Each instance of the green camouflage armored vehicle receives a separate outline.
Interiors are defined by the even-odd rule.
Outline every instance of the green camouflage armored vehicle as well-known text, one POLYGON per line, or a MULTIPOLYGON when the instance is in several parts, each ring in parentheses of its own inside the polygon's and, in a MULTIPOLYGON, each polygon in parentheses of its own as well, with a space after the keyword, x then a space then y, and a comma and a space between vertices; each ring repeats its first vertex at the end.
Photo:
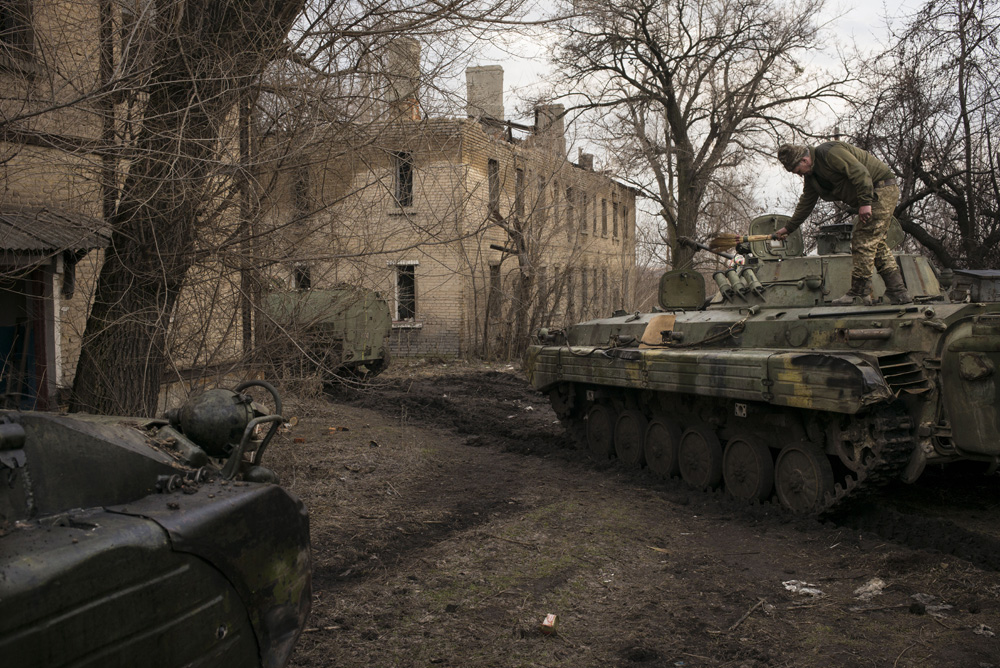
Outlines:
POLYGON ((391 332, 392 320, 387 302, 378 293, 351 286, 340 286, 336 288, 272 293, 264 297, 262 308, 265 318, 265 348, 286 366, 293 365, 305 373, 320 372, 327 383, 341 377, 369 379, 375 376, 388 366, 390 359, 389 337, 391 332))
POLYGON ((300 501, 275 483, 275 475, 261 465, 261 456, 282 421, 279 396, 267 384, 252 380, 233 390, 206 391, 164 420, 0 411, 0 655, 3 665, 20 668, 139 666, 150 668, 284 667, 309 614, 311 598, 311 566, 308 515, 300 501), (243 391, 254 385, 264 386, 274 397, 274 412, 265 411, 243 391), (267 430, 262 440, 254 439, 257 430, 267 430))
MULTIPOLYGON (((723 488, 735 498, 759 502, 776 496, 784 506, 798 513, 819 513, 895 479, 914 482, 928 465, 975 459, 994 469, 1000 461, 1000 402, 996 371, 1000 363, 1000 302, 951 302, 925 257, 896 255, 913 303, 894 305, 884 298, 884 286, 878 275, 873 278, 874 305, 834 307, 829 302, 850 288, 850 224, 820 227, 817 255, 805 255, 798 231, 785 241, 754 241, 738 247, 729 269, 713 275, 719 292, 707 302, 704 276, 694 271, 673 270, 661 277, 657 312, 616 313, 614 317, 574 325, 565 330, 541 330, 526 359, 526 373, 534 386, 547 394, 559 418, 597 458, 616 455, 625 465, 646 466, 661 477, 677 476, 699 488, 723 488)), ((751 221, 750 235, 768 235, 785 225, 787 216, 764 216, 751 221)))

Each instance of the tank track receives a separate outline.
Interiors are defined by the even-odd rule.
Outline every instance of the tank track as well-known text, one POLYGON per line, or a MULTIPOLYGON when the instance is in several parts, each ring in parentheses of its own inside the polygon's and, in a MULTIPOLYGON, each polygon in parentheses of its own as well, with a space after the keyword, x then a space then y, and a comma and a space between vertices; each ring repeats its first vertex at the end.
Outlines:
POLYGON ((897 479, 907 465, 916 446, 912 436, 912 423, 905 410, 900 407, 891 405, 880 408, 865 418, 871 425, 872 442, 875 456, 865 469, 848 475, 844 483, 836 483, 834 493, 826 495, 823 506, 818 509, 818 514, 826 514, 843 511, 872 496, 882 487, 897 479))
MULTIPOLYGON (((896 404, 877 407, 860 419, 869 435, 867 441, 874 455, 863 470, 849 473, 843 483, 835 483, 833 492, 826 495, 822 504, 809 513, 814 516, 823 516, 843 512, 877 494, 881 488, 897 479, 908 464, 916 445, 912 435, 912 422, 904 407, 896 404)), ((550 395, 550 400, 573 448, 586 449, 586 433, 574 395, 550 395)))

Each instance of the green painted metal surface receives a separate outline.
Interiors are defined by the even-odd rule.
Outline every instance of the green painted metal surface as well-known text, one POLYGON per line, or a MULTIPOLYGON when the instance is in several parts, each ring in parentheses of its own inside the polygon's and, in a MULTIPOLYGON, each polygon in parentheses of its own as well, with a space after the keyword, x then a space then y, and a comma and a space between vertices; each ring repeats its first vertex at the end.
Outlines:
POLYGON ((386 301, 375 292, 351 286, 341 286, 333 288, 269 294, 261 301, 266 345, 277 354, 302 360, 309 366, 320 371, 328 378, 347 375, 373 377, 386 368, 390 360, 389 339, 392 323, 389 307, 386 301))
MULTIPOLYGON (((529 349, 524 367, 533 386, 548 393, 561 420, 585 432, 587 407, 601 402, 616 415, 638 410, 649 419, 673 420, 681 426, 711 425, 723 441, 741 433, 764 439, 775 452, 789 443, 807 442, 849 468, 864 469, 851 453, 896 460, 894 473, 914 480, 927 462, 946 463, 964 458, 1000 464, 1000 398, 995 385, 1000 359, 1000 302, 951 302, 925 257, 898 253, 897 259, 913 303, 893 306, 885 296, 881 277, 873 277, 872 306, 832 307, 831 302, 850 288, 851 258, 837 238, 844 229, 820 229, 831 240, 823 245, 835 253, 806 255, 798 232, 786 242, 754 242, 736 248, 737 260, 714 278, 720 290, 707 305, 698 305, 698 283, 685 272, 668 272, 660 286, 660 311, 605 318, 552 330, 529 349), (893 452, 865 440, 864 433, 892 434, 893 452)), ((751 222, 749 234, 768 234, 788 221, 784 216, 763 216, 751 222)))
POLYGON ((147 666, 151 668, 285 666, 308 615, 311 599, 311 560, 308 515, 301 502, 279 485, 250 481, 261 476, 260 457, 268 441, 252 441, 254 425, 280 424, 280 399, 267 384, 252 380, 227 393, 252 409, 239 425, 224 424, 225 440, 241 441, 220 450, 231 451, 230 462, 208 457, 195 436, 164 420, 61 415, 27 412, 0 411, 0 532, 0 655, 5 665, 22 667, 147 666), (258 384, 271 389, 276 413, 268 416, 238 390, 258 384), (199 465, 191 465, 192 452, 200 452, 199 465), (255 453, 244 461, 243 451, 255 453))

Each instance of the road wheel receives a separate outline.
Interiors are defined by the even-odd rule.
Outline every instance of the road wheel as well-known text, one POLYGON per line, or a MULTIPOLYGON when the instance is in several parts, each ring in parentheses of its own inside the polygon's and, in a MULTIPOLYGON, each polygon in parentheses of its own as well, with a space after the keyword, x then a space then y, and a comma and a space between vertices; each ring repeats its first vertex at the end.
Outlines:
POLYGON ((681 437, 678 454, 678 459, 681 477, 687 482, 696 488, 705 489, 717 487, 722 477, 722 447, 713 429, 705 425, 699 425, 687 429, 681 437))
POLYGON ((627 466, 640 469, 644 461, 643 440, 648 424, 647 418, 639 410, 625 410, 619 416, 615 425, 614 438, 615 451, 619 460, 627 466))
POLYGON ((668 418, 658 417, 650 421, 645 432, 644 443, 644 454, 647 465, 653 473, 666 479, 679 475, 678 453, 682 430, 676 422, 668 418))
POLYGON ((597 403, 588 410, 587 417, 586 434, 588 448, 592 456, 597 459, 606 459, 610 457, 614 448, 614 429, 616 418, 614 409, 609 405, 597 403))
POLYGON ((727 443, 723 456, 723 475, 726 491, 733 497, 746 501, 764 501, 772 494, 774 480, 774 466, 769 448, 753 438, 735 437, 727 443))
POLYGON ((834 480, 831 465, 826 455, 817 446, 793 444, 782 449, 775 463, 775 488, 780 501, 785 507, 795 513, 804 514, 818 510, 823 507, 825 496, 834 492, 834 480))

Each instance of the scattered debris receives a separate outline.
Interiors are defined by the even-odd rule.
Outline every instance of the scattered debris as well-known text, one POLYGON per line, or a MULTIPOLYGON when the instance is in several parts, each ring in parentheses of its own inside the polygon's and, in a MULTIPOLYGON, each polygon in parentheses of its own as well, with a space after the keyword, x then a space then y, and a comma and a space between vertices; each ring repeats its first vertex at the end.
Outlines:
POLYGON ((946 604, 935 604, 936 597, 932 595, 921 593, 916 593, 911 596, 916 603, 910 605, 910 612, 916 614, 922 614, 926 613, 936 617, 943 617, 942 612, 948 610, 952 609, 953 606, 946 604))
POLYGON ((761 598, 751 607, 733 624, 728 628, 728 632, 732 632, 744 621, 752 614, 754 610, 765 605, 765 599, 761 598))
POLYGON ((558 617, 556 614, 548 613, 540 624, 540 630, 543 634, 550 635, 556 633, 558 621, 558 617))
POLYGON ((306 443, 306 439, 302 437, 294 437, 293 442, 297 444, 302 444, 306 443))
POLYGON ((887 584, 881 579, 876 576, 863 585, 854 590, 854 596, 861 601, 869 601, 876 596, 881 595, 887 584))
POLYGON ((987 637, 994 637, 995 633, 992 631, 991 627, 985 624, 980 624, 973 629, 973 633, 987 637))
POLYGON ((825 594, 816 585, 797 580, 791 580, 787 581, 783 581, 782 583, 786 590, 806 596, 817 598, 825 596, 825 594))
POLYGON ((344 432, 350 431, 349 427, 343 426, 333 426, 329 428, 329 433, 344 432))
POLYGON ((344 627, 333 625, 327 626, 312 627, 303 629, 302 633, 315 633, 325 631, 339 630, 344 627))

